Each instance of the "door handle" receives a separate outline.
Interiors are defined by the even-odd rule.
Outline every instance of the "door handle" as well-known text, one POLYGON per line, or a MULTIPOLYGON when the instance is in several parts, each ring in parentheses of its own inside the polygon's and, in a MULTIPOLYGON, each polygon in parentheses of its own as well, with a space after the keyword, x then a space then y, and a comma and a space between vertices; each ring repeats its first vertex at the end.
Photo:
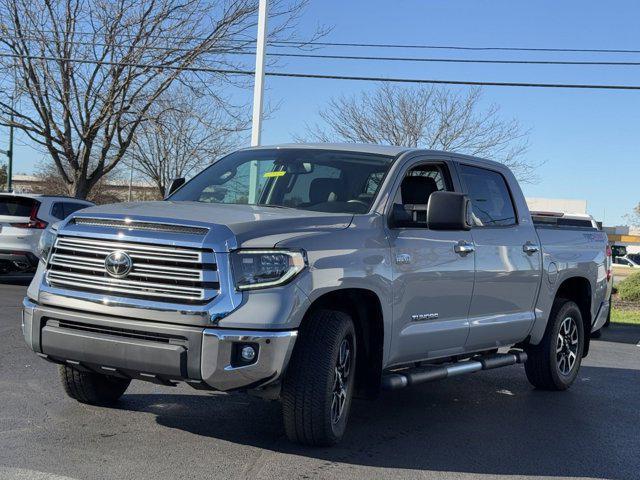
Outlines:
POLYGON ((466 255, 475 251, 475 246, 474 244, 463 241, 459 241, 454 247, 454 252, 462 256, 466 256, 466 255))
POLYGON ((523 250, 526 254, 531 255, 539 251, 539 247, 536 245, 530 242, 526 242, 523 246, 523 250))

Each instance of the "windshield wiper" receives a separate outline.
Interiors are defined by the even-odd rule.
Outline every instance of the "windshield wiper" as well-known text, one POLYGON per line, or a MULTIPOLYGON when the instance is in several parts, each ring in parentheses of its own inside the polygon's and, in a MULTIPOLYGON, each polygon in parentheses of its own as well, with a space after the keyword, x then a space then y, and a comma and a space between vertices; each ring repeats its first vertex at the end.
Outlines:
POLYGON ((289 207, 280 205, 272 204, 254 204, 257 206, 263 207, 267 207, 283 209, 294 209, 293 207, 289 207))

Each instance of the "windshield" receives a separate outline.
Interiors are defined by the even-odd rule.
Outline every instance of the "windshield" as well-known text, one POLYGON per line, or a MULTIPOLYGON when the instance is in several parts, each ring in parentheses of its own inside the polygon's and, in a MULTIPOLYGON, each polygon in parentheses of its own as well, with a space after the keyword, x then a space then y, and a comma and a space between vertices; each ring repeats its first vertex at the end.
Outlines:
POLYGON ((167 199, 173 201, 193 201, 209 203, 263 205, 278 207, 285 207, 325 212, 364 213, 368 212, 379 187, 393 160, 390 156, 323 150, 301 149, 262 149, 239 151, 224 157, 199 174, 167 199))

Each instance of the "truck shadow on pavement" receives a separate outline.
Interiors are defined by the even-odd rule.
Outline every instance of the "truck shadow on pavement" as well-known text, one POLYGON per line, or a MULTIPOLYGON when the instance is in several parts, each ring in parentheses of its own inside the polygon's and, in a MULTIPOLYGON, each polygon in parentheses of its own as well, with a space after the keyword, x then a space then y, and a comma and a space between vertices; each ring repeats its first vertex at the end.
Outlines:
POLYGON ((125 395, 120 408, 154 413, 159 424, 201 436, 261 448, 276 453, 289 454, 322 460, 321 467, 328 475, 332 464, 337 463, 374 467, 474 474, 588 477, 620 479, 636 478, 639 466, 640 437, 636 431, 639 419, 640 370, 585 366, 573 387, 566 392, 545 392, 532 389, 527 382, 522 367, 513 367, 429 384, 399 392, 390 392, 373 401, 358 400, 354 402, 346 436, 341 444, 333 448, 309 448, 288 443, 281 422, 279 402, 268 402, 242 395, 199 394, 153 395, 125 395))
POLYGON ((640 343, 640 325, 620 324, 611 324, 610 327, 602 329, 602 335, 599 340, 608 342, 623 343, 637 345, 640 343))

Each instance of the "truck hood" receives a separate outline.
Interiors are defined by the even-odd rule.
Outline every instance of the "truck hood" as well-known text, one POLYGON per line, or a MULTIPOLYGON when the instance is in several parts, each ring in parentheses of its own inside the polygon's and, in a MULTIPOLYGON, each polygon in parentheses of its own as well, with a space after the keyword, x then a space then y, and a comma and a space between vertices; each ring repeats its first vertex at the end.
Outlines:
POLYGON ((222 226, 227 227, 235 236, 238 247, 271 247, 283 240, 310 232, 327 231, 348 228, 354 215, 319 212, 286 208, 236 204, 213 204, 194 202, 155 201, 113 204, 86 208, 74 216, 101 218, 127 218, 132 220, 206 225, 211 227, 222 226))

